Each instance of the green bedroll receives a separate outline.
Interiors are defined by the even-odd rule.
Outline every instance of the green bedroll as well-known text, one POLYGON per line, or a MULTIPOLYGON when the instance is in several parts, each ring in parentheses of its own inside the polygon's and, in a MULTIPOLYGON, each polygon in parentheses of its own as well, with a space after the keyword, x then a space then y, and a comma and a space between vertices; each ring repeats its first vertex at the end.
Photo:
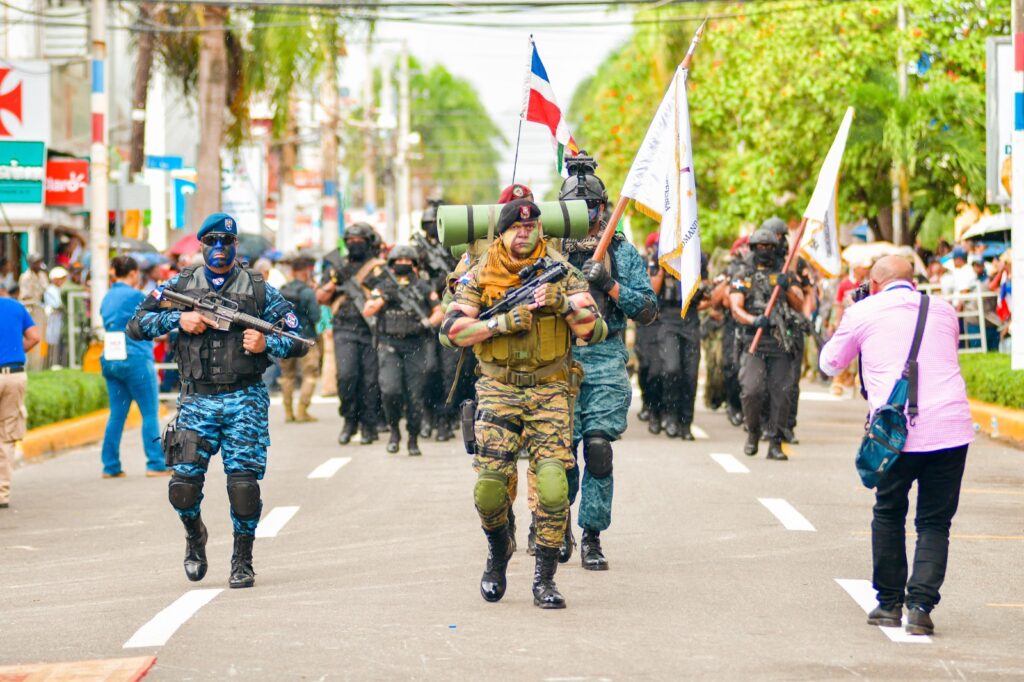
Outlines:
MULTIPOLYGON (((502 205, 443 205, 438 208, 437 219, 438 233, 443 246, 450 247, 471 243, 482 239, 487 240, 493 238, 495 227, 502 205)), ((586 202, 581 200, 540 202, 537 205, 541 212, 541 223, 546 237, 580 239, 586 236, 589 229, 589 217, 586 202)))

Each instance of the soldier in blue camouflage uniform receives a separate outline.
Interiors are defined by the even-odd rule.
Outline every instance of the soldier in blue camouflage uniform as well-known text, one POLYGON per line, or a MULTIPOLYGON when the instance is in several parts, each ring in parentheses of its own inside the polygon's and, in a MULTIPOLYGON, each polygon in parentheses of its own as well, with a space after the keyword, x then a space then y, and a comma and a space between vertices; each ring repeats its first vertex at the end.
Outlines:
MULTIPOLYGON (((574 454, 582 440, 585 469, 582 475, 582 493, 577 521, 582 530, 581 559, 583 567, 589 570, 608 570, 608 563, 603 553, 599 535, 610 526, 613 489, 612 464, 612 444, 626 429, 632 389, 626 367, 628 356, 624 341, 627 316, 642 325, 651 324, 657 317, 657 306, 645 260, 621 234, 616 234, 603 261, 594 261, 592 257, 605 225, 604 217, 609 197, 603 183, 593 172, 597 163, 566 158, 571 175, 563 182, 559 195, 562 200, 583 199, 587 201, 591 228, 585 240, 563 240, 562 251, 571 263, 580 269, 590 285, 590 291, 609 329, 607 339, 599 344, 573 347, 574 360, 582 364, 584 376, 574 413, 573 448, 574 454)), ((581 488, 580 467, 567 470, 571 505, 581 488)), ((571 529, 567 527, 560 558, 563 563, 570 559, 574 542, 571 529)))
POLYGON ((259 275, 236 265, 237 222, 225 213, 214 213, 205 220, 197 235, 202 244, 205 267, 187 268, 142 302, 126 330, 133 339, 152 339, 180 328, 175 350, 182 382, 177 419, 164 435, 164 451, 173 472, 169 485, 169 499, 187 529, 184 567, 187 578, 195 582, 204 578, 208 566, 205 549, 208 534, 200 514, 205 476, 212 456, 220 450, 227 479, 227 489, 234 532, 234 546, 229 584, 233 588, 253 586, 252 545, 262 508, 259 483, 265 474, 267 449, 269 445, 268 422, 269 396, 260 376, 269 364, 268 354, 279 358, 298 357, 306 353, 306 346, 288 338, 235 327, 227 331, 216 330, 214 321, 193 310, 185 312, 165 306, 161 298, 165 288, 198 297, 213 292, 238 305, 240 311, 275 324, 280 323, 285 330, 296 334, 300 326, 291 304, 259 275))

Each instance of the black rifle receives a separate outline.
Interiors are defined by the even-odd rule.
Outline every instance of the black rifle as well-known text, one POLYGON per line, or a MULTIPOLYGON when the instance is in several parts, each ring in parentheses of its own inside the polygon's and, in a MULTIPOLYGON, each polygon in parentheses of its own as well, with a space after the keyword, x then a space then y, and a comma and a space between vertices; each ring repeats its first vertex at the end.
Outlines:
POLYGON ((284 330, 281 322, 274 324, 239 311, 237 303, 211 292, 201 296, 194 296, 165 288, 161 294, 161 298, 183 308, 201 313, 205 317, 215 321, 215 328, 222 331, 228 331, 233 324, 244 329, 252 329, 267 335, 276 335, 288 338, 310 347, 316 345, 314 341, 284 330))
POLYGON ((506 295, 494 305, 481 313, 478 319, 485 320, 510 311, 520 305, 528 305, 533 303, 536 291, 550 283, 558 282, 566 277, 569 273, 568 267, 565 263, 545 257, 526 267, 518 273, 522 283, 519 287, 509 290, 506 295))
POLYGON ((404 287, 400 284, 392 271, 388 268, 384 268, 385 275, 393 286, 381 293, 394 294, 394 298, 403 311, 416 316, 422 326, 427 329, 430 329, 429 315, 424 309, 420 302, 416 300, 415 295, 407 291, 408 286, 404 287))
POLYGON ((451 272, 451 265, 443 247, 438 243, 432 243, 419 234, 415 234, 412 238, 417 248, 425 257, 425 265, 431 272, 447 274, 451 272))

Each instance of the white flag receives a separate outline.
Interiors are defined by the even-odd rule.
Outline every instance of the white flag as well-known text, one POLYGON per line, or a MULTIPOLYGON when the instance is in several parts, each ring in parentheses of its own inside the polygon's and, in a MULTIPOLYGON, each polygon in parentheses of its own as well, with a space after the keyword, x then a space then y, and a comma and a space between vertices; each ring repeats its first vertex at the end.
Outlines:
POLYGON ((838 181, 841 163, 854 113, 853 107, 848 107, 836 137, 820 170, 816 186, 810 201, 804 214, 807 221, 799 252, 823 274, 829 277, 840 277, 842 267, 838 237, 838 181))
POLYGON ((680 280, 682 296, 681 315, 685 315, 689 304, 701 281, 701 255, 696 190, 693 167, 686 83, 688 71, 679 66, 639 149, 624 184, 622 195, 633 199, 638 210, 660 222, 659 262, 664 269, 680 280))

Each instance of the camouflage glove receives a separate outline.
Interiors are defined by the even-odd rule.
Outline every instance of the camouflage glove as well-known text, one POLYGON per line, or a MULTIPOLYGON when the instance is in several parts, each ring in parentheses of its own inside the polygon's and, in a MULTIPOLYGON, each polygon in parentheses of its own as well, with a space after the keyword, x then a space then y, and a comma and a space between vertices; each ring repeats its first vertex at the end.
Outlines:
POLYGON ((498 334, 512 334, 529 330, 532 324, 532 314, 526 305, 519 305, 512 310, 497 317, 497 330, 498 334))
POLYGON ((546 285, 545 302, 546 300, 545 309, 563 315, 569 311, 569 301, 563 287, 557 283, 550 283, 546 285))

